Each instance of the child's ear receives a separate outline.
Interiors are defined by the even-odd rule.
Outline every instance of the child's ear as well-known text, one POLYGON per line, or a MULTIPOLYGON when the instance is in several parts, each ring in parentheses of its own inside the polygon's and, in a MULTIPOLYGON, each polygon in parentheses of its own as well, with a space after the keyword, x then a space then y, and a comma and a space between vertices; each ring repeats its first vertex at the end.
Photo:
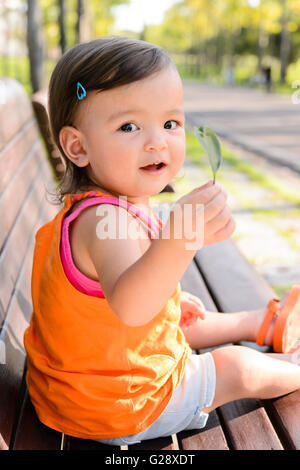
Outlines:
POLYGON ((83 135, 80 131, 75 128, 71 126, 64 126, 61 130, 59 136, 60 143, 63 150, 65 154, 73 163, 79 167, 83 167, 88 166, 89 162, 86 151, 84 145, 84 139, 83 135))

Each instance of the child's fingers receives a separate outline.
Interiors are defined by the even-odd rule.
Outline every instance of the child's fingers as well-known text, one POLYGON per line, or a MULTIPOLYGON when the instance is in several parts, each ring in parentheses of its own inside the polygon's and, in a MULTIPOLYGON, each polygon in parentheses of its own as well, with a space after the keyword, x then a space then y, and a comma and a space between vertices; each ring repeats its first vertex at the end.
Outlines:
POLYGON ((188 295, 189 299, 195 303, 202 311, 205 311, 205 307, 202 301, 196 296, 190 293, 188 293, 188 295))
POLYGON ((192 202, 196 204, 201 204, 205 205, 207 204, 217 196, 217 194, 221 192, 222 190, 221 186, 217 184, 209 184, 210 182, 205 185, 200 187, 195 188, 188 196, 192 198, 192 202))
POLYGON ((229 239, 233 234, 236 228, 236 224, 234 219, 231 217, 227 224, 222 228, 213 234, 212 238, 211 236, 210 244, 215 243, 229 239))
POLYGON ((229 221, 231 217, 231 212, 228 206, 226 204, 223 209, 216 216, 206 223, 205 228, 206 229, 208 233, 215 233, 217 232, 226 226, 229 221))
POLYGON ((192 298, 191 301, 194 305, 199 316, 202 320, 205 319, 205 309, 201 301, 199 299, 199 303, 195 298, 192 298))
POLYGON ((223 213, 223 211, 229 206, 226 206, 227 198, 227 193, 226 193, 222 191, 216 195, 205 207, 204 212, 204 221, 206 224, 211 221, 215 219, 223 213))

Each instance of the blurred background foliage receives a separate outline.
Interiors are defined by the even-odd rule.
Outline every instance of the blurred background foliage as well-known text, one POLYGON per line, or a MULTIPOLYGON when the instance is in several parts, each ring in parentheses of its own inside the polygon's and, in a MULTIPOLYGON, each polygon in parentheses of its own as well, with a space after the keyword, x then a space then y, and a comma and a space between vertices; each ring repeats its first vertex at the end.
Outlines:
POLYGON ((110 34, 120 34, 138 38, 155 43, 165 48, 175 61, 182 77, 230 85, 243 85, 259 87, 266 86, 266 69, 271 70, 272 90, 291 93, 291 87, 295 81, 300 79, 300 0, 186 0, 178 1, 166 11, 163 21, 158 25, 145 25, 143 30, 138 33, 130 30, 116 30, 115 25, 114 6, 130 4, 130 0, 0 0, 0 74, 14 77, 21 81, 29 93, 46 84, 55 63, 63 52, 77 43, 110 34), (41 78, 34 84, 29 70, 36 67, 44 67, 41 78), (40 59, 34 61, 28 51, 40 48, 40 59), (28 43, 28 29, 31 25, 34 30, 33 38, 28 43), (35 24, 29 17, 30 8, 35 11, 35 24), (39 36, 34 36, 40 28, 39 36))

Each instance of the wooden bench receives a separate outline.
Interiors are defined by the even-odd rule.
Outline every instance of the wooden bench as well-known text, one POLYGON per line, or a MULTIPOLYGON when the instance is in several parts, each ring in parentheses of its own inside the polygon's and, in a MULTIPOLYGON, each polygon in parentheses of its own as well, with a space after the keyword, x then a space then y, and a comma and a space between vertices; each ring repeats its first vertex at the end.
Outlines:
MULTIPOLYGON (((6 92, 0 108, 0 200, 1 237, 0 268, 1 310, 0 357, 0 448, 16 450, 87 450, 98 449, 110 452, 121 449, 108 447, 91 440, 83 440, 64 435, 48 428, 39 422, 29 398, 24 379, 26 357, 23 345, 23 336, 32 312, 30 289, 32 258, 35 235, 38 228, 54 216, 58 208, 50 204, 45 197, 45 184, 49 189, 55 185, 54 172, 48 160, 44 144, 41 140, 31 104, 22 87, 16 81, 1 78, 1 87, 6 92)), ((206 428, 200 431, 189 431, 131 446, 130 450, 148 449, 152 451, 173 450, 282 449, 300 449, 300 390, 284 397, 263 402, 259 400, 240 400, 223 406, 211 413, 206 428)), ((183 277, 182 288, 200 297, 208 309, 230 312, 264 306, 273 295, 272 291, 241 254, 231 240, 199 250, 183 277)))

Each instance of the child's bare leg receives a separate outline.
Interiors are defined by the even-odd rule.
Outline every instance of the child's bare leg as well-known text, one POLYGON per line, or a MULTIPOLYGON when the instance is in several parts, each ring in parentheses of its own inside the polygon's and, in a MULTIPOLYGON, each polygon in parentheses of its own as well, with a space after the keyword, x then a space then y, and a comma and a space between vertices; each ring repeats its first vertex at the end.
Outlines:
MULTIPOLYGON (((259 309, 254 311, 245 311, 234 313, 225 313, 206 312, 205 319, 199 319, 189 327, 182 328, 187 341, 193 349, 200 349, 233 342, 246 341, 255 341, 259 330, 260 325, 266 313, 266 309, 259 309)), ((271 325, 266 336, 266 344, 268 345, 272 343, 273 330, 271 325)))
MULTIPOLYGON (((267 307, 251 311, 243 311, 235 313, 224 313, 205 311, 205 319, 199 319, 191 326, 187 328, 182 328, 188 342, 193 349, 200 349, 233 342, 236 343, 240 341, 251 341, 255 342, 261 325, 266 315, 267 307)), ((272 345, 274 327, 276 319, 274 317, 265 336, 265 345, 272 345)), ((279 304, 283 306, 288 295, 288 291, 279 304)))
POLYGON ((221 405, 237 399, 246 398, 255 398, 262 399, 273 398, 287 394, 300 388, 300 367, 295 364, 275 359, 269 355, 261 353, 253 349, 241 346, 228 346, 211 351, 215 362, 217 376, 215 397, 211 406, 202 411, 209 412, 221 405))

